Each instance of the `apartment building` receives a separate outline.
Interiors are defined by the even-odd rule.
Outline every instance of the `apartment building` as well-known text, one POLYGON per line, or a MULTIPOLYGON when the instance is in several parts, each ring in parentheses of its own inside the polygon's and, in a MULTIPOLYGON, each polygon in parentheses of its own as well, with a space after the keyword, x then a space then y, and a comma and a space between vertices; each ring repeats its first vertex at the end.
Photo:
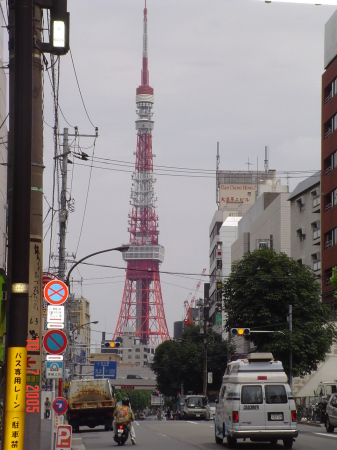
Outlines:
POLYGON ((331 285, 330 278, 332 274, 332 268, 337 266, 337 151, 337 36, 336 32, 337 22, 337 10, 331 17, 325 26, 324 67, 325 70, 322 76, 322 119, 321 124, 322 128, 321 139, 321 194, 322 198, 321 219, 321 254, 322 276, 322 301, 330 305, 336 315, 337 309, 337 300, 334 296, 334 290, 331 285))
POLYGON ((310 266, 315 272, 320 280, 321 278, 321 207, 320 203, 321 197, 320 185, 321 171, 318 171, 310 177, 299 183, 289 197, 291 212, 291 257, 301 264, 310 266))

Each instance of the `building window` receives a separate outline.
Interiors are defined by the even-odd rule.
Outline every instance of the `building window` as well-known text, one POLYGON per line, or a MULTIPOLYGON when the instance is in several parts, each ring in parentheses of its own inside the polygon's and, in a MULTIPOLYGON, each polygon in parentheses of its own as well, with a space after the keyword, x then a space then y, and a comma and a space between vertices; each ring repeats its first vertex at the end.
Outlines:
POLYGON ((320 271, 321 269, 321 263, 320 252, 318 252, 311 255, 312 263, 312 269, 315 271, 320 271))
POLYGON ((337 188, 335 189, 326 195, 325 195, 324 199, 325 203, 324 207, 326 211, 333 207, 337 205, 337 188))
POLYGON ((325 234, 325 241, 324 239, 326 249, 336 245, 337 243, 337 228, 333 228, 335 229, 331 230, 325 234))
POLYGON ((326 140, 336 129, 337 131, 337 114, 336 114, 324 124, 324 136, 326 140))
POLYGON ((326 270, 325 269, 324 276, 324 282, 325 286, 327 286, 331 285, 331 281, 330 279, 332 276, 332 270, 331 268, 326 270))
POLYGON ((140 355, 135 355, 135 359, 140 359, 140 355))
POLYGON ((313 240, 319 239, 321 234, 320 226, 320 222, 318 221, 316 221, 311 224, 312 230, 312 236, 313 240))
POLYGON ((140 352, 140 348, 135 348, 135 352, 140 352))
POLYGON ((297 230, 297 234, 299 238, 300 241, 304 241, 306 236, 306 232, 305 228, 301 227, 303 228, 301 228, 297 230))
POLYGON ((305 201, 304 197, 301 197, 296 200, 296 201, 300 211, 301 211, 301 212, 305 210, 305 201))
POLYGON ((336 78, 325 88, 324 92, 324 96, 325 100, 324 99, 325 104, 331 100, 333 96, 335 96, 337 93, 337 78, 336 78))

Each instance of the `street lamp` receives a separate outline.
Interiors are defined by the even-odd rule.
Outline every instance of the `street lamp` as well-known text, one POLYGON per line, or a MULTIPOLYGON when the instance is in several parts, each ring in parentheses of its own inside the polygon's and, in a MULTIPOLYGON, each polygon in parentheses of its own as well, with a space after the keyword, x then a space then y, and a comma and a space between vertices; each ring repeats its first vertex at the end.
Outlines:
MULTIPOLYGON (((74 332, 79 329, 83 328, 88 325, 93 324, 97 324, 100 322, 98 321, 92 321, 80 325, 72 329, 71 346, 74 350, 74 332)), ((74 358, 71 358, 71 377, 73 380, 75 369, 74 358)), ((80 373, 82 370, 82 365, 79 367, 81 368, 80 373)))
POLYGON ((88 255, 84 257, 75 263, 70 269, 67 275, 65 282, 68 287, 69 287, 69 283, 70 275, 75 268, 80 264, 87 259, 96 255, 108 252, 114 251, 118 251, 123 253, 129 250, 129 245, 123 245, 115 248, 114 248, 102 250, 88 255))

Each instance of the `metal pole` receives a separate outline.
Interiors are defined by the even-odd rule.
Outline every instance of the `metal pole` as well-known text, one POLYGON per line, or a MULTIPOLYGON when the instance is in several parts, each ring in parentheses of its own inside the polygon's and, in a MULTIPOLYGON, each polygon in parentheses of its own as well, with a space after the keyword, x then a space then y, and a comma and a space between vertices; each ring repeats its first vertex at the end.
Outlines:
POLYGON ((290 303, 289 308, 289 326, 290 338, 289 343, 290 341, 289 356, 289 384, 292 391, 293 386, 292 367, 292 306, 290 303))
MULTIPOLYGON (((54 411, 53 407, 52 407, 50 416, 51 418, 51 450, 54 450, 54 411)), ((52 382, 52 386, 51 403, 53 405, 55 398, 55 379, 53 379, 52 382)))
POLYGON ((205 302, 203 307, 204 317, 204 327, 203 340, 204 346, 203 365, 203 395, 207 396, 207 328, 206 313, 206 309, 205 302))

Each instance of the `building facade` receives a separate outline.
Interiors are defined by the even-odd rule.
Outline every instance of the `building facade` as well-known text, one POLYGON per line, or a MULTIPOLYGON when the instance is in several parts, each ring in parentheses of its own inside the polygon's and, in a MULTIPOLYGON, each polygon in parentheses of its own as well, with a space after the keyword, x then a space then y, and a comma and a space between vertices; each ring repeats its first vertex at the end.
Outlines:
POLYGON ((238 225, 238 239, 232 244, 232 262, 239 260, 243 257, 245 253, 254 251, 254 250, 266 247, 273 249, 277 252, 284 252, 291 257, 290 230, 290 205, 288 201, 289 194, 285 192, 281 193, 263 193, 258 199, 254 205, 242 218, 238 225))
POLYGON ((331 284, 330 279, 332 272, 332 268, 337 266, 337 157, 337 36, 335 31, 337 26, 337 13, 336 11, 325 25, 324 72, 322 78, 322 118, 321 125, 322 129, 321 134, 321 189, 322 195, 321 222, 321 250, 322 272, 322 301, 330 305, 336 316, 337 304, 337 300, 334 296, 334 290, 331 284))
POLYGON ((313 269, 319 279, 321 279, 321 204, 320 206, 321 194, 320 185, 321 171, 315 172, 315 174, 298 184, 290 196, 289 199, 291 206, 291 257, 303 265, 307 265, 313 269))

